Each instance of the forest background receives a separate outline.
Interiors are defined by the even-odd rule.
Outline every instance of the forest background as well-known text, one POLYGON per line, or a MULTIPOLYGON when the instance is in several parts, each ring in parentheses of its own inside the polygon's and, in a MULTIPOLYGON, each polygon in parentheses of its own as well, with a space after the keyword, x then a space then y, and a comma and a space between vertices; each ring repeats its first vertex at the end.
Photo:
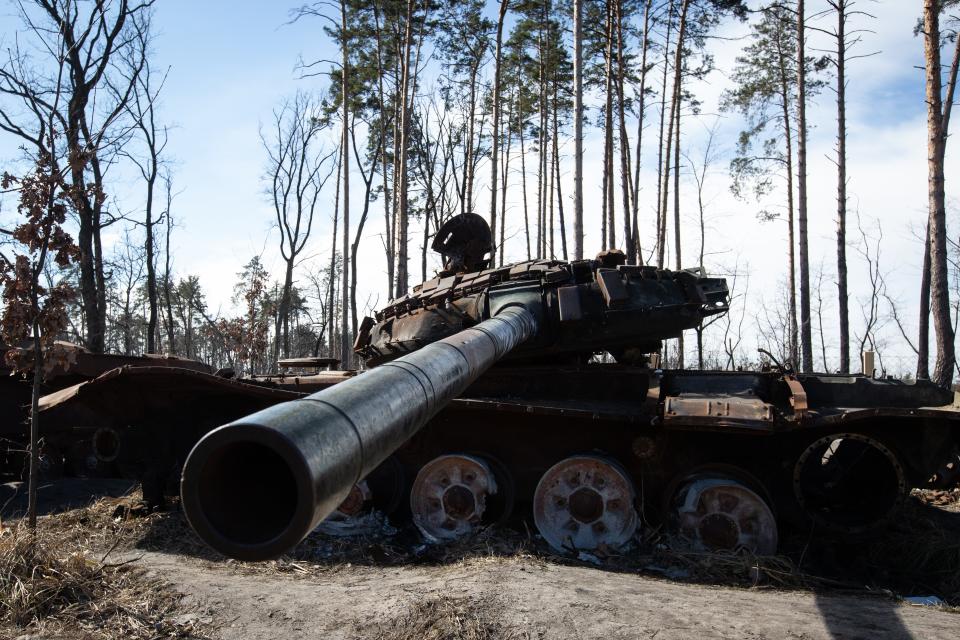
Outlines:
MULTIPOLYGON (((24 2, 5 3, 1 13, 0 170, 21 181, 6 184, 0 202, 3 260, 12 265, 21 242, 14 229, 23 213, 23 178, 45 166, 27 135, 38 120, 15 82, 45 86, 58 77, 66 106, 77 86, 56 73, 63 37, 48 6, 76 19, 75 27, 89 39, 91 59, 107 61, 84 106, 94 130, 82 163, 70 154, 68 118, 45 134, 60 153, 66 229, 80 245, 73 261, 43 265, 41 282, 69 284, 75 293, 51 333, 93 348, 124 353, 170 352, 249 372, 270 372, 281 355, 347 355, 357 320, 437 270, 438 258, 422 248, 439 223, 465 210, 496 218, 497 264, 538 257, 576 257, 573 3, 553 0, 514 2, 323 2, 302 6, 255 2, 24 2), (83 290, 83 202, 96 208, 88 259, 93 290, 83 290), (285 166, 302 176, 300 204, 274 196, 285 166), (114 25, 118 35, 109 56, 101 55, 114 25), (340 151, 349 149, 346 173, 340 151)), ((716 368, 755 367, 762 347, 781 360, 826 371, 842 370, 838 246, 837 9, 846 10, 846 238, 850 369, 857 371, 860 350, 878 352, 878 373, 910 378, 936 362, 936 350, 918 359, 926 228, 929 217, 927 53, 922 18, 929 1, 807 0, 805 15, 809 342, 804 342, 800 246, 796 3, 681 0, 581 1, 584 75, 582 255, 616 247, 648 263, 674 267, 679 246, 682 265, 729 278, 732 312, 705 329, 701 354, 694 339, 666 344, 667 364, 716 368), (778 76, 769 58, 776 42, 783 46, 778 76), (789 86, 758 86, 779 76, 789 86)), ((960 161, 946 143, 947 290, 951 326, 956 326, 960 289, 956 184, 960 161)), ((942 79, 948 85, 956 49, 957 3, 945 2, 940 8, 942 79)))

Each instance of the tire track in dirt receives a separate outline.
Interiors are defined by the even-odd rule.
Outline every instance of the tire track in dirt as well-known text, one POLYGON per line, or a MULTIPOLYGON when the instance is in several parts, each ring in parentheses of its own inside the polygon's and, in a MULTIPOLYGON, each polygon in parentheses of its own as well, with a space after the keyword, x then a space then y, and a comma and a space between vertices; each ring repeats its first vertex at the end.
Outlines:
POLYGON ((640 638, 675 640, 688 638, 842 640, 886 638, 955 639, 960 625, 960 615, 942 610, 901 605, 889 598, 721 587, 673 582, 633 574, 609 572, 588 567, 556 565, 522 559, 482 558, 449 565, 392 567, 344 566, 323 573, 300 576, 241 571, 227 564, 157 553, 145 553, 140 563, 172 582, 185 596, 181 609, 212 617, 216 637, 256 640, 323 638, 333 640, 359 638, 406 639, 438 626, 417 617, 433 611, 446 611, 463 630, 463 638, 573 638, 585 640, 640 638), (423 607, 430 602, 448 603, 451 607, 423 607))

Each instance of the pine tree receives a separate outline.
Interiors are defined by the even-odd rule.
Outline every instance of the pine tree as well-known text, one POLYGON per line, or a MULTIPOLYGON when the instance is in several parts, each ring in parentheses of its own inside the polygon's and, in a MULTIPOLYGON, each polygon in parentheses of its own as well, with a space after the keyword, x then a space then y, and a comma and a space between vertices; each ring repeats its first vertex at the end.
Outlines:
POLYGON ((736 157, 731 161, 732 191, 740 199, 751 195, 761 202, 777 188, 776 180, 783 180, 785 200, 784 215, 764 208, 760 219, 786 219, 788 226, 789 348, 792 365, 799 364, 796 294, 794 176, 794 133, 796 124, 797 82, 795 51, 797 35, 796 24, 789 9, 779 5, 773 5, 764 11, 757 22, 752 25, 751 42, 739 57, 731 78, 735 87, 726 92, 721 100, 724 110, 740 112, 745 119, 747 127, 739 136, 736 157))

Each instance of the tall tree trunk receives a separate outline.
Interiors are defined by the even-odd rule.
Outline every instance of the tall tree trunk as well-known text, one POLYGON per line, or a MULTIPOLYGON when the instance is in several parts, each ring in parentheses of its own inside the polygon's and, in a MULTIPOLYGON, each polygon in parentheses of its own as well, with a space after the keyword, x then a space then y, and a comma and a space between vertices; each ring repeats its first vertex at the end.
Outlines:
POLYGON ((33 288, 33 296, 32 341, 34 366, 31 389, 31 402, 29 440, 28 487, 28 527, 32 530, 36 530, 37 520, 37 502, 39 483, 39 402, 41 394, 41 382, 43 373, 43 354, 38 320, 39 310, 36 295, 37 285, 35 277, 33 288))
POLYGON ((156 281, 156 267, 153 214, 153 207, 154 187, 157 175, 156 164, 156 158, 153 159, 147 183, 147 193, 145 207, 145 256, 147 272, 147 279, 146 284, 149 308, 147 335, 147 353, 156 353, 156 346, 158 315, 158 301, 156 281))
MULTIPOLYGON (((393 218, 391 214, 391 206, 392 200, 391 191, 388 186, 388 160, 386 150, 386 143, 388 122, 387 115, 386 96, 383 79, 386 71, 383 65, 382 40, 382 30, 380 20, 380 0, 374 0, 372 4, 374 12, 375 22, 377 75, 380 116, 380 134, 384 151, 381 156, 383 198, 387 268, 388 294, 394 289, 394 273, 396 257, 393 230, 393 218)), ((396 118, 391 118, 394 130, 396 125, 396 118)), ((398 143, 394 136, 394 146, 398 143)))
POLYGON ((545 56, 547 35, 545 30, 548 17, 547 8, 547 3, 543 1, 541 19, 538 37, 539 100, 538 163, 538 192, 537 253, 538 258, 544 258, 546 242, 545 224, 547 205, 546 201, 547 161, 547 147, 546 143, 547 115, 546 62, 545 56))
POLYGON ((525 143, 523 113, 522 102, 522 88, 518 90, 518 120, 517 120, 520 143, 521 176, 523 205, 527 260, 532 260, 531 247, 531 240, 528 205, 527 190, 527 174, 525 166, 525 143))
POLYGON ((562 254, 562 260, 568 260, 568 251, 566 233, 566 228, 563 204, 562 185, 560 171, 559 146, 558 102, 559 82, 555 76, 553 94, 553 164, 557 194, 557 200, 560 230, 562 254))
MULTIPOLYGON (((358 324, 357 297, 357 259, 360 241, 369 212, 372 188, 377 160, 375 156, 370 166, 371 175, 365 181, 365 189, 363 207, 350 250, 350 290, 349 294, 351 317, 351 332, 353 336, 357 336, 358 324)), ((382 148, 376 153, 381 153, 382 148)), ((422 279, 426 281, 426 276, 422 279)), ((424 217, 428 219, 429 215, 424 217)))
POLYGON ((613 98, 613 65, 614 17, 613 2, 607 2, 606 28, 605 35, 606 40, 605 59, 605 105, 604 109, 605 125, 605 138, 603 176, 605 195, 604 194, 606 225, 607 237, 604 242, 603 248, 616 249, 615 208, 613 168, 614 144, 613 139, 614 135, 613 98))
MULTIPOLYGON (((682 0, 680 10, 674 59, 674 74, 669 124, 669 128, 679 133, 679 113, 682 96, 681 88, 683 65, 683 56, 688 13, 691 0, 682 0)), ((670 157, 673 143, 677 145, 679 151, 679 140, 674 141, 673 136, 668 134, 666 145, 666 165, 663 174, 663 184, 661 205, 662 211, 660 236, 660 253, 658 257, 659 267, 664 264, 664 252, 666 241, 666 222, 669 206, 670 157)), ((679 184, 674 184, 674 190, 679 192, 679 184)), ((675 219, 676 232, 679 232, 679 225, 675 219)), ((679 200, 679 193, 675 193, 675 201, 679 200)), ((674 170, 678 176, 678 165, 674 170)), ((675 240, 679 245, 679 237, 675 240)))
POLYGON ((678 107, 675 119, 675 129, 674 160, 673 164, 674 180, 673 201, 674 209, 674 233, 675 269, 679 272, 682 268, 680 205, 679 183, 680 171, 680 123, 681 115, 678 107))
POLYGON ((667 13, 667 28, 664 47, 663 72, 661 86, 660 117, 658 143, 657 204, 656 229, 656 240, 657 266, 661 269, 664 265, 666 208, 663 203, 667 196, 663 193, 665 182, 665 177, 668 173, 668 168, 664 166, 664 158, 669 164, 669 151, 665 155, 664 151, 673 133, 672 118, 665 128, 667 105, 667 92, 669 73, 670 47, 673 23, 675 0, 670 0, 667 13), (664 137, 665 131, 667 136, 666 141, 664 137))
POLYGON ((349 79, 350 75, 348 41, 347 4, 346 0, 341 0, 341 5, 342 84, 341 91, 343 128, 341 146, 343 193, 343 236, 342 245, 343 249, 341 318, 343 336, 341 340, 341 361, 346 369, 352 367, 352 351, 353 339, 351 333, 348 314, 350 308, 349 291, 350 281, 349 277, 350 267, 349 256, 350 252, 349 191, 350 155, 349 151, 350 137, 349 102, 349 79))
MULTIPOLYGON (((336 266, 338 231, 338 226, 340 211, 340 196, 342 180, 338 179, 336 183, 333 221, 331 253, 329 269, 328 286, 327 318, 329 342, 328 353, 330 357, 339 357, 339 351, 334 347, 337 334, 335 330, 336 323, 335 296, 336 266)), ((342 147, 338 161, 338 177, 342 176, 343 158, 346 149, 342 147)))
MULTIPOLYGON (((551 153, 549 157, 549 165, 546 170, 549 176, 548 209, 549 209, 548 222, 548 231, 547 235, 548 243, 548 251, 545 251, 545 256, 552 260, 556 258, 555 249, 555 219, 554 198, 556 182, 554 176, 553 166, 556 160, 552 152, 554 147, 551 143, 551 153)), ((550 118, 555 121, 555 112, 550 118)), ((548 135, 548 139, 554 137, 548 135)), ((550 141, 555 143, 555 140, 550 141)))
POLYGON ((574 40, 574 184, 574 260, 583 260, 583 72, 582 49, 582 0, 573 0, 574 40))
POLYGON ((810 302, 807 208, 807 135, 806 112, 805 0, 798 0, 797 5, 797 116, 798 138, 797 143, 798 197, 798 242, 800 286, 800 327, 801 349, 801 367, 804 372, 811 372, 813 368, 812 337, 810 302))
MULTIPOLYGON (((94 353, 103 353, 105 320, 102 316, 98 299, 98 280, 96 276, 94 238, 99 232, 96 228, 95 214, 89 202, 85 197, 77 198, 77 213, 79 221, 77 240, 80 255, 79 266, 80 295, 85 329, 84 346, 94 353)), ((66 131, 67 147, 72 154, 78 152, 82 147, 80 139, 80 120, 86 105, 86 95, 82 92, 75 92, 69 101, 66 131)), ((72 185, 86 185, 88 181, 81 163, 71 162, 70 167, 72 185)))
POLYGON ((617 50, 617 88, 620 154, 623 216, 624 248, 626 255, 627 264, 636 264, 631 214, 631 189, 630 185, 631 175, 630 164, 631 160, 630 147, 626 124, 625 114, 624 79, 624 62, 622 0, 617 0, 615 7, 615 15, 617 50))
POLYGON ((837 41, 837 110, 838 114, 837 161, 838 172, 837 221, 837 261, 840 353, 840 373, 849 373, 850 364, 849 357, 849 324, 846 253, 846 214, 847 192, 846 153, 846 117, 845 102, 846 80, 845 76, 846 50, 846 0, 840 0, 837 7, 838 18, 837 41))
POLYGON ((147 353, 155 353, 157 349, 156 343, 158 319, 158 307, 155 266, 153 227, 150 213, 147 213, 145 247, 146 245, 147 280, 146 284, 148 299, 147 353))
POLYGON ((165 176, 165 183, 166 196, 165 241, 164 291, 167 322, 167 334, 168 342, 167 351, 172 354, 177 354, 175 340, 175 329, 172 306, 172 271, 170 247, 170 242, 172 230, 172 219, 171 215, 172 199, 172 187, 169 176, 165 176))
POLYGON ((931 266, 930 253, 930 226, 927 222, 924 243, 920 290, 918 340, 917 350, 918 356, 916 375, 917 379, 929 379, 929 331, 930 309, 930 270, 931 266))
POLYGON ((79 268, 80 275, 79 284, 84 323, 84 347, 96 353, 103 351, 103 337, 99 329, 99 313, 96 300, 96 280, 94 276, 93 259, 93 238, 92 223, 89 217, 80 213, 77 240, 80 251, 79 268))
POLYGON ((947 258, 944 178, 944 163, 946 140, 941 80, 939 14, 941 2, 937 0, 924 0, 924 31, 926 70, 926 98, 928 109, 928 183, 930 243, 928 249, 930 253, 930 303, 934 326, 937 355, 932 380, 940 386, 949 387, 952 383, 955 359, 953 327, 951 323, 947 258))
MULTIPOLYGON (((929 221, 928 219, 924 244, 925 245, 921 279, 920 312, 918 336, 918 355, 917 378, 929 379, 929 331, 931 268, 930 250, 931 242, 929 221)), ((949 130, 950 119, 960 65, 960 38, 957 38, 950 70, 948 74, 947 82, 946 97, 943 103, 942 132, 941 136, 945 140, 949 130)))
POLYGON ((96 214, 93 227, 94 261, 94 270, 96 286, 96 303, 98 311, 99 321, 98 329, 99 333, 98 341, 100 348, 100 353, 104 351, 105 344, 107 312, 106 289, 106 279, 104 269, 102 241, 100 221, 100 215, 96 214))
MULTIPOLYGON (((675 118, 674 165, 674 189, 673 193, 674 199, 674 233, 675 255, 675 267, 678 272, 682 269, 681 235, 679 182, 680 174, 680 150, 681 146, 680 125, 681 115, 680 106, 678 103, 675 118)), ((682 331, 678 339, 678 359, 677 368, 684 369, 684 337, 682 331)), ((682 44, 683 40, 681 36, 678 40, 678 47, 682 44)), ((677 82, 683 80, 678 74, 677 82)), ((698 331, 698 341, 701 339, 698 331)))
POLYGON ((510 163, 513 132, 513 100, 507 102, 510 106, 507 116, 507 138, 506 149, 502 159, 503 165, 502 178, 503 176, 503 184, 500 190, 501 201, 500 208, 501 214, 499 236, 499 259, 498 264, 503 264, 505 256, 505 233, 506 211, 507 194, 509 181, 509 169, 510 163))
POLYGON ((398 190, 399 206, 395 214, 398 218, 397 249, 397 280, 394 295, 397 299, 406 294, 408 287, 408 230, 409 226, 408 203, 408 140, 410 125, 410 89, 412 85, 410 67, 412 51, 412 26, 415 0, 407 0, 403 61, 403 77, 401 86, 399 165, 400 169, 398 190))
POLYGON ((634 170, 634 178, 632 194, 632 225, 633 243, 635 251, 634 264, 643 264, 643 260, 639 230, 639 199, 642 141, 645 115, 646 97, 647 64, 649 45, 650 15, 653 0, 647 0, 645 5, 641 60, 641 70, 637 130, 637 139, 634 170))
MULTIPOLYGON (((104 350, 107 317, 106 282, 104 267, 101 227, 103 201, 102 197, 94 197, 90 211, 92 216, 93 263, 96 293, 95 297, 98 316, 98 336, 95 341, 99 347, 99 353, 104 350)), ((103 176, 99 158, 97 154, 92 154, 89 161, 92 172, 94 191, 99 194, 103 192, 103 176)))
POLYGON ((500 7, 497 25, 495 49, 495 62, 493 96, 491 159, 491 187, 490 220, 491 236, 490 259, 491 266, 495 266, 497 255, 497 222, 498 172, 499 168, 498 155, 500 144, 500 127, 499 129, 500 115, 502 44, 503 28, 509 0, 500 0, 500 7))
POLYGON ((429 244, 430 230, 430 215, 426 212, 424 215, 423 242, 421 248, 421 271, 422 281, 424 282, 428 279, 427 274, 427 257, 429 244))
MULTIPOLYGON (((291 304, 291 296, 295 256, 290 258, 286 261, 284 278, 284 282, 281 295, 281 302, 278 314, 278 320, 282 334, 282 353, 283 357, 290 357, 289 316, 291 304)), ((271 363, 271 368, 278 365, 271 363)))
POLYGON ((789 358, 791 366, 796 368, 798 361, 798 333, 796 299, 795 231, 794 181, 792 121, 790 111, 790 94, 788 82, 787 59, 790 54, 780 49, 778 43, 778 56, 780 67, 780 93, 782 113, 782 119, 786 151, 787 204, 788 240, 788 266, 789 272, 788 281, 789 291, 788 296, 789 318, 788 323, 789 333, 789 358))
POLYGON ((471 69, 469 84, 469 108, 467 121, 468 127, 466 141, 464 148, 464 195, 461 201, 461 213, 469 212, 473 213, 474 151, 475 145, 474 141, 476 113, 476 79, 478 70, 475 64, 471 69))

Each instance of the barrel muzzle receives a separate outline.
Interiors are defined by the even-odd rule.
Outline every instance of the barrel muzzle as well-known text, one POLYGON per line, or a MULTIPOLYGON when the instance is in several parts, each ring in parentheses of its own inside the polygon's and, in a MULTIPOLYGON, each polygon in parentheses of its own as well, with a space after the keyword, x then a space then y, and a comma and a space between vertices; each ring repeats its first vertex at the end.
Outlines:
POLYGON ((356 431, 327 405, 304 399, 274 406, 214 430, 201 439, 190 454, 183 470, 181 493, 183 509, 190 524, 201 538, 216 550, 230 557, 253 561, 275 558, 293 547, 344 499, 361 472, 356 431), (298 422, 316 425, 314 429, 296 428, 298 422))

